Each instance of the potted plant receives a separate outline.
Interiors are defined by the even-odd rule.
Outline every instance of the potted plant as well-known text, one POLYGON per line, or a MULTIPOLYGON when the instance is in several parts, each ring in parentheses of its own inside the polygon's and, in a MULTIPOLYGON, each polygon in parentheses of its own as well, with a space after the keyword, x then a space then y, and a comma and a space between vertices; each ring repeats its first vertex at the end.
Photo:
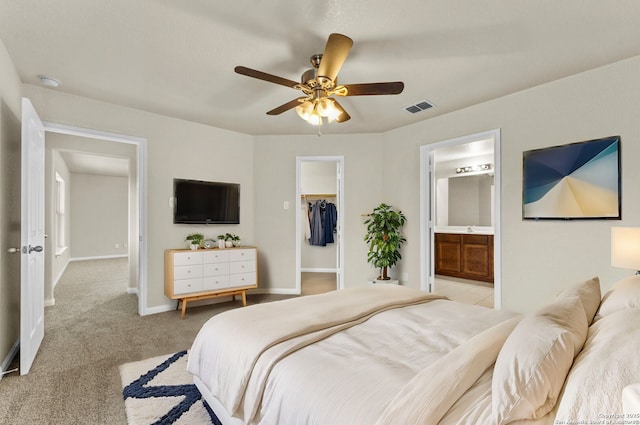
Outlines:
POLYGON ((394 266, 401 258, 400 249, 402 245, 406 240, 398 230, 404 225, 406 218, 404 214, 400 211, 396 211, 390 206, 382 202, 378 207, 375 208, 364 223, 367 227, 367 232, 364 239, 369 245, 369 249, 367 261, 377 268, 381 269, 381 274, 376 280, 390 280, 387 274, 388 268, 394 266))
POLYGON ((218 241, 223 240, 225 244, 225 247, 229 248, 234 246, 238 246, 239 245, 240 237, 234 234, 229 233, 225 233, 217 236, 218 241))
POLYGON ((198 249, 202 244, 204 240, 204 235, 201 233, 190 233, 185 239, 185 241, 188 241, 192 250, 198 249))

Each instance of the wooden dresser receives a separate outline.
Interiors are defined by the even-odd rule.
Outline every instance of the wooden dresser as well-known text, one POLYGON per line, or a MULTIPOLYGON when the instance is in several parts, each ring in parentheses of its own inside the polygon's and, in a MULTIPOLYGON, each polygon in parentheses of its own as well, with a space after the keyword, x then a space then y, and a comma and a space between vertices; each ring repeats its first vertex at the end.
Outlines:
POLYGON ((242 304, 246 307, 246 291, 257 287, 257 249, 253 247, 237 247, 239 248, 190 250, 184 249, 170 249, 165 251, 165 295, 170 298, 182 302, 182 308, 181 319, 185 315, 187 302, 224 296, 231 296, 234 300, 236 295, 242 296, 242 304))
POLYGON ((488 235, 468 233, 435 233, 435 273, 441 275, 457 277, 493 283, 494 279, 493 250, 493 235, 488 235))

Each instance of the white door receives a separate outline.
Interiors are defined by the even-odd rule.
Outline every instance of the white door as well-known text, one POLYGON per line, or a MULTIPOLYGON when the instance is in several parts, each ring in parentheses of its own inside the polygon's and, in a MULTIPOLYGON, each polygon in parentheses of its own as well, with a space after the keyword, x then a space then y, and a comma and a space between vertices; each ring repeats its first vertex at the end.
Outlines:
POLYGON ((20 374, 24 375, 29 372, 44 336, 44 170, 44 127, 28 98, 23 98, 22 105, 21 214, 21 273, 20 374))

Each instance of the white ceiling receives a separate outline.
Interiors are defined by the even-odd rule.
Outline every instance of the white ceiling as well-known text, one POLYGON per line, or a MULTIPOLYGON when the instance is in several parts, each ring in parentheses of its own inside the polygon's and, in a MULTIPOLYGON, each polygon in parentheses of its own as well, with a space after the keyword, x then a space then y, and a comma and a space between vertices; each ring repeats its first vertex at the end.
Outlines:
POLYGON ((399 0, 306 1, 298 0, 236 0, 231 2, 204 0, 121 0, 99 1, 75 0, 0 0, 0 35, 24 83, 39 84, 38 75, 47 73, 63 82, 58 90, 253 135, 313 134, 316 130, 298 117, 293 109, 278 116, 266 116, 266 111, 298 97, 299 91, 235 74, 234 66, 242 65, 297 81, 313 54, 322 52, 329 33, 338 32, 350 36, 355 43, 340 73, 341 84, 404 80, 404 93, 394 96, 348 97, 340 100, 353 119, 345 123, 325 125, 322 133, 359 133, 382 132, 640 54, 640 0, 399 0), (438 106, 413 116, 402 109, 426 99, 438 106))

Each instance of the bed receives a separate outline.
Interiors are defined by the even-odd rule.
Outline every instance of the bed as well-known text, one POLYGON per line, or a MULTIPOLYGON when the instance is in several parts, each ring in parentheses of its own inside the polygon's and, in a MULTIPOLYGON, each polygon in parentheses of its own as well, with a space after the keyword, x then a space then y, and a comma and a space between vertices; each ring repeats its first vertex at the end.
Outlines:
POLYGON ((554 301, 532 313, 520 315, 457 302, 396 285, 373 285, 251 306, 215 315, 203 326, 192 345, 187 368, 202 394, 224 425, 256 424, 269 425, 332 424, 400 425, 415 424, 503 424, 640 423, 640 407, 636 405, 640 370, 640 277, 623 280, 602 298, 597 277, 565 289, 554 301))

